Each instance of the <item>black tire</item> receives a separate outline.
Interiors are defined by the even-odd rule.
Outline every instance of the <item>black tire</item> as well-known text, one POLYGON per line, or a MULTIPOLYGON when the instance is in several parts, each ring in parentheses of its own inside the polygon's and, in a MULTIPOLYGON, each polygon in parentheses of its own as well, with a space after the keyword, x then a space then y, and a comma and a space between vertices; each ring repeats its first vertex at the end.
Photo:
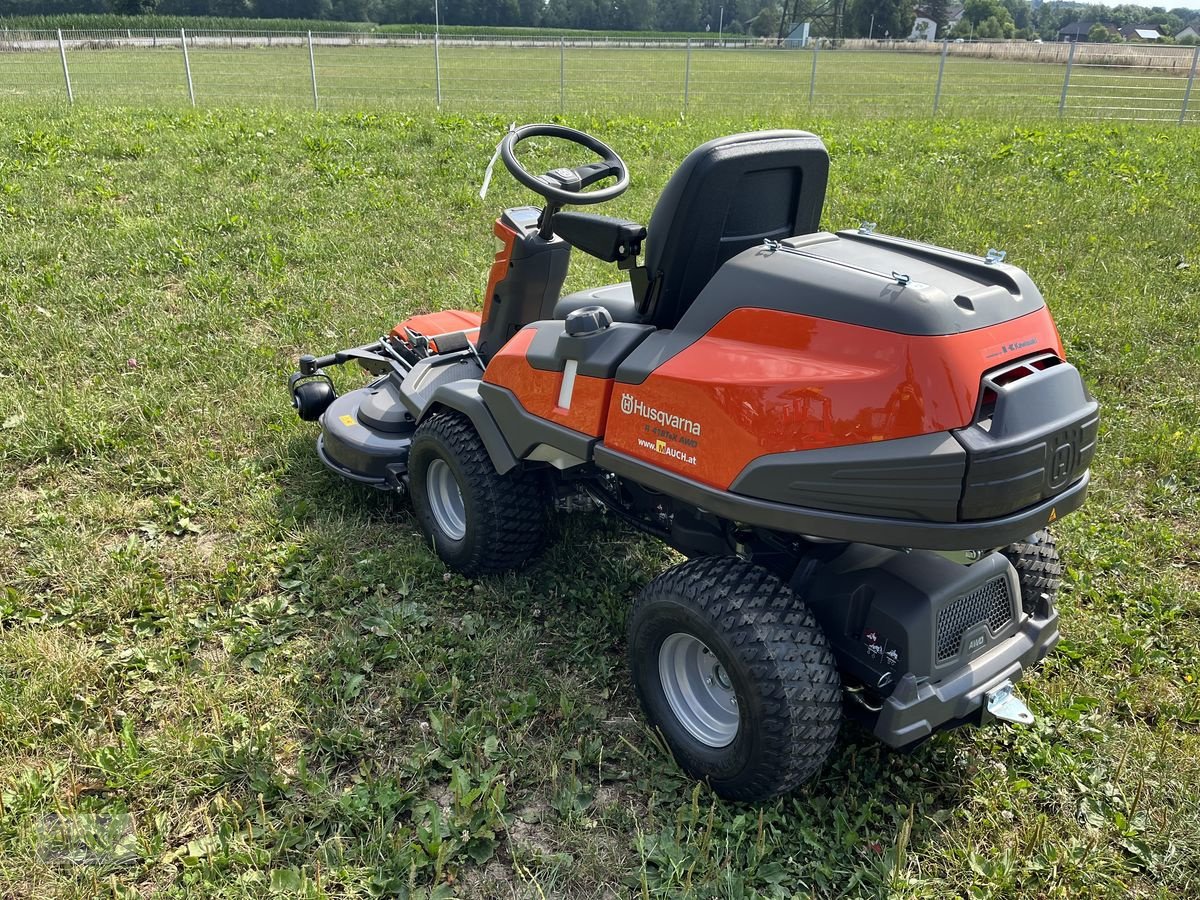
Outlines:
POLYGON ((1032 614, 1038 611, 1043 595, 1047 595, 1052 606, 1056 598, 1064 572, 1064 566, 1057 551, 1055 538, 1049 531, 1042 529, 1030 536, 1026 541, 1014 543, 1003 549, 1002 553, 1007 557, 1017 571, 1021 590, 1022 607, 1025 613, 1032 614))
POLYGON ((660 729, 680 765, 695 778, 706 779, 717 794, 731 800, 757 801, 790 791, 819 772, 836 742, 842 713, 842 692, 836 662, 824 633, 804 603, 776 575, 737 558, 711 557, 692 560, 666 571, 644 588, 630 613, 628 627, 628 649, 634 686, 649 721, 660 729), (660 653, 668 639, 679 633, 698 640, 715 655, 736 696, 737 733, 725 747, 715 747, 698 739, 673 711, 660 671, 660 653))
POLYGON ((439 557, 452 569, 468 577, 512 571, 527 563, 544 546, 548 503, 543 481, 533 473, 517 470, 501 475, 495 469, 479 435, 469 420, 455 412, 438 412, 422 420, 415 431, 409 454, 409 488, 417 521, 439 557), (464 534, 451 534, 440 524, 431 504, 428 482, 430 468, 440 461, 448 467, 462 499, 464 534))

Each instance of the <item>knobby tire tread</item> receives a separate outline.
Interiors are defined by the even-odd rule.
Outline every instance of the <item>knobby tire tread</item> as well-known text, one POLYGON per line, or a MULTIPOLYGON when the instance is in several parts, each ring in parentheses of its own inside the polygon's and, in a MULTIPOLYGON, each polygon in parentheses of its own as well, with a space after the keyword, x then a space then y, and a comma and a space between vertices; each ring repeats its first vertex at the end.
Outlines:
POLYGON ((763 695, 762 719, 754 724, 764 745, 756 770, 738 778, 736 786, 714 787, 721 793, 734 799, 760 800, 787 792, 813 777, 820 770, 836 742, 843 713, 840 678, 830 645, 810 610, 782 581, 766 570, 738 558, 707 557, 690 560, 660 575, 642 591, 630 614, 630 642, 632 647, 634 624, 644 607, 679 598, 709 619, 746 666, 763 695))

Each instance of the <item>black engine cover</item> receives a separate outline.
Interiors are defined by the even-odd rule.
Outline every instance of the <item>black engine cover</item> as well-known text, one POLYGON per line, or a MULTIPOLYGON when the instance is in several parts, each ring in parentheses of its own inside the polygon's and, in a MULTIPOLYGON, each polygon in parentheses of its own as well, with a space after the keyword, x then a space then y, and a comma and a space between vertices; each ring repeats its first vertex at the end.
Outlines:
POLYGON ((967 567, 930 551, 901 552, 853 544, 845 553, 818 571, 804 589, 805 600, 821 623, 844 672, 885 697, 905 672, 934 682, 956 670, 991 645, 1012 635, 1020 623, 1019 583, 1014 569, 1003 555, 994 552, 967 567))

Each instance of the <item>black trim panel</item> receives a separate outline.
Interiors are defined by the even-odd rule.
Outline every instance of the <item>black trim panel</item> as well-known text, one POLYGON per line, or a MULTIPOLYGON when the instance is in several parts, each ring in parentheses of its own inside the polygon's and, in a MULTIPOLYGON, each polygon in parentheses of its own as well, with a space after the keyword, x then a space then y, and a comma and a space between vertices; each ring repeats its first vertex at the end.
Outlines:
POLYGON ((433 392, 425 411, 441 406, 466 415, 481 438, 494 466, 499 474, 504 474, 514 468, 518 462, 495 419, 480 395, 481 382, 476 378, 441 385, 433 392))
POLYGON ((598 439, 535 416, 523 407, 514 393, 505 388, 482 381, 479 385, 479 394, 494 418, 507 444, 517 457, 524 458, 538 445, 543 443, 586 461, 590 460, 598 439))
POLYGON ((564 322, 560 320, 534 322, 525 327, 536 331, 526 354, 526 360, 532 368, 542 371, 563 372, 567 360, 577 360, 578 366, 577 373, 582 376, 611 379, 615 377, 618 368, 631 351, 656 330, 652 326, 618 322, 592 334, 575 336, 566 334, 564 322))
POLYGON ((805 507, 857 514, 955 523, 968 456, 961 445, 947 432, 847 446, 769 454, 752 460, 733 481, 730 491, 750 497, 805 507))
POLYGON ((985 707, 987 693, 1008 681, 1017 682, 1025 672, 1042 660, 1059 641, 1058 612, 1052 610, 1045 619, 1027 615, 1017 632, 938 681, 917 682, 911 675, 903 676, 890 696, 885 700, 873 726, 873 734, 887 745, 896 748, 912 746, 940 730, 971 722, 983 724, 989 717, 985 707))
POLYGON ((1023 539, 1047 524, 1052 514, 1058 518, 1076 509, 1083 503, 1090 478, 1089 472, 1057 496, 1014 514, 985 521, 946 523, 861 515, 808 508, 756 499, 720 490, 668 472, 624 454, 610 450, 601 444, 594 448, 594 461, 599 467, 732 521, 797 534, 808 534, 834 539, 893 547, 946 550, 996 548, 1023 539))

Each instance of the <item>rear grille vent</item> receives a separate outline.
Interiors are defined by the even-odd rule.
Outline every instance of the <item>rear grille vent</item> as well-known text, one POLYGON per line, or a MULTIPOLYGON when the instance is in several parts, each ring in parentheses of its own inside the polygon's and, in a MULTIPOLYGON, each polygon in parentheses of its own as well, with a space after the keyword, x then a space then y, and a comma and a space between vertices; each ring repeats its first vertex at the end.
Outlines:
POLYGON ((993 635, 998 633, 1011 621, 1013 612, 1008 580, 1004 575, 993 578, 972 592, 952 601, 938 612, 936 620, 936 656, 938 664, 954 658, 959 654, 963 634, 978 623, 986 621, 993 635))

